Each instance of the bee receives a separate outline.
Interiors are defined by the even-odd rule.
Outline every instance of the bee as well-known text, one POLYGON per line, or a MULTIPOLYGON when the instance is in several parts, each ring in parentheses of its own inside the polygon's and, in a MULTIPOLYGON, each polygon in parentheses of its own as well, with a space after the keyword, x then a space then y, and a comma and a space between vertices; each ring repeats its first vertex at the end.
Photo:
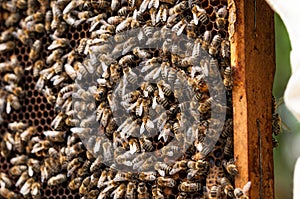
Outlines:
POLYGON ((137 187, 135 182, 129 181, 131 182, 128 182, 125 195, 125 198, 130 199, 134 199, 136 195, 135 190, 137 187))
POLYGON ((139 172, 138 178, 142 181, 154 181, 156 178, 156 173, 154 172, 141 172, 140 174, 139 172))
POLYGON ((10 51, 14 49, 15 47, 15 43, 13 41, 9 41, 5 43, 1 43, 0 46, 0 53, 5 53, 10 51))
POLYGON ((209 54, 215 56, 216 56, 216 55, 218 51, 219 45, 220 47, 221 40, 221 36, 219 35, 215 35, 213 38, 208 50, 209 54))
POLYGON ((12 187, 12 185, 13 185, 11 180, 7 174, 5 173, 0 172, 0 183, 1 185, 4 184, 4 186, 8 188, 12 187))
POLYGON ((234 176, 238 174, 238 170, 236 164, 235 166, 235 161, 234 159, 230 159, 229 161, 224 160, 223 159, 222 164, 226 170, 230 175, 234 176))
POLYGON ((49 140, 44 140, 39 142, 38 142, 35 144, 34 144, 32 148, 31 153, 36 153, 36 154, 44 150, 48 150, 49 147, 50 149, 51 143, 49 140))
POLYGON ((165 187, 174 187, 176 185, 176 181, 172 178, 164 177, 158 177, 157 180, 158 186, 165 187))
POLYGON ((164 199, 165 198, 162 192, 161 188, 160 188, 155 185, 152 187, 152 194, 154 199, 164 199))
POLYGON ((212 35, 211 31, 208 31, 208 30, 204 32, 202 40, 202 46, 201 44, 202 49, 207 51, 209 47, 212 37, 212 35))
POLYGON ((194 39, 192 40, 196 39, 197 35, 195 31, 195 23, 196 22, 192 21, 191 22, 187 24, 186 28, 187 38, 190 39, 194 39))
POLYGON ((11 13, 9 16, 5 21, 6 28, 7 27, 13 26, 15 25, 19 22, 21 18, 21 14, 18 12, 14 12, 16 13, 11 13))
POLYGON ((80 187, 82 182, 82 178, 81 177, 77 177, 73 179, 69 182, 68 187, 69 189, 74 191, 75 190, 79 189, 79 187, 80 187))
POLYGON ((17 84, 19 80, 19 77, 16 75, 12 73, 6 73, 3 78, 4 81, 10 84, 17 84))
POLYGON ((64 48, 70 46, 70 42, 69 39, 65 38, 58 38, 54 40, 51 44, 52 45, 49 45, 47 49, 50 50, 54 50, 58 48, 64 48))
POLYGON ((176 198, 177 199, 186 199, 187 197, 187 193, 183 192, 180 192, 176 198))
POLYGON ((65 118, 67 117, 64 113, 60 112, 53 120, 51 123, 51 127, 55 130, 60 130, 63 126, 65 122, 65 118))
POLYGON ((227 16, 227 9, 225 5, 224 7, 223 7, 218 10, 217 9, 216 16, 216 23, 219 30, 224 30, 226 23, 226 19, 225 19, 227 16))
POLYGON ((67 14, 69 13, 76 8, 80 6, 83 6, 84 0, 79 0, 77 1, 70 1, 66 6, 63 11, 63 14, 67 14))
POLYGON ((118 0, 112 0, 111 3, 111 9, 112 11, 116 11, 120 6, 120 1, 118 0))
POLYGON ((41 187, 40 183, 36 182, 34 182, 31 186, 31 195, 33 199, 40 199, 41 197, 41 193, 40 189, 41 187))
POLYGON ((18 199, 21 197, 15 193, 16 192, 11 191, 4 186, 1 186, 0 189, 0 194, 3 198, 12 199, 18 199))
POLYGON ((5 85, 5 90, 11 93, 16 96, 21 97, 24 95, 24 90, 23 92, 22 87, 20 87, 15 84, 8 84, 10 85, 5 85))
POLYGON ((23 196, 27 196, 30 192, 32 184, 35 182, 33 178, 28 178, 30 179, 27 179, 25 183, 23 185, 20 190, 20 192, 23 196))
POLYGON ((171 175, 173 175, 181 171, 186 169, 187 167, 187 162, 186 160, 182 160, 180 161, 176 161, 174 165, 172 166, 172 170, 168 173, 171 175))
POLYGON ((67 170, 67 177, 68 177, 72 176, 79 167, 81 167, 83 161, 82 158, 74 158, 73 160, 68 163, 67 170))
POLYGON ((51 24, 53 17, 52 11, 50 10, 49 9, 46 13, 45 18, 45 29, 48 34, 51 30, 51 24))
POLYGON ((148 191, 148 190, 145 183, 144 182, 140 182, 138 185, 137 189, 138 197, 140 199, 149 199, 150 197, 148 191))
POLYGON ((63 50, 59 48, 57 49, 56 49, 47 57, 46 62, 48 65, 51 65, 55 62, 60 59, 63 54, 63 50))
POLYGON ((187 25, 187 21, 183 19, 181 20, 176 24, 173 26, 171 30, 174 32, 176 32, 177 36, 180 36, 184 30, 187 25))
POLYGON ((118 10, 118 15, 121 16, 127 16, 131 14, 133 10, 132 9, 130 6, 125 6, 121 8, 118 10))
POLYGON ((169 14, 170 16, 176 14, 180 14, 184 12, 184 11, 188 9, 188 3, 187 1, 183 1, 179 3, 174 6, 173 7, 169 9, 169 14))
POLYGON ((123 183, 117 187, 110 195, 110 197, 119 198, 123 198, 124 195, 126 191, 126 185, 123 183))
POLYGON ((142 152, 144 149, 146 152, 153 151, 154 147, 151 141, 146 138, 140 138, 139 140, 142 152))
POLYGON ((217 186, 215 185, 213 186, 212 186, 210 191, 209 192, 209 199, 217 199, 221 197, 221 186, 217 186))
POLYGON ((231 68, 229 65, 224 71, 224 78, 223 82, 226 89, 228 90, 232 90, 233 85, 232 72, 231 68))
POLYGON ((37 133, 37 129, 35 127, 31 126, 29 127, 20 134, 21 140, 27 142, 28 142, 31 137, 35 134, 37 133))
POLYGON ((66 175, 64 174, 59 174, 50 178, 49 179, 47 182, 48 187, 49 186, 53 186, 58 185, 66 181, 67 179, 66 175))
POLYGON ((27 180, 29 177, 28 172, 26 169, 20 176, 16 182, 15 185, 16 187, 21 188, 22 185, 23 187, 23 185, 27 180))
POLYGON ((206 100, 206 101, 202 103, 199 104, 198 111, 201 113, 205 113, 209 112, 209 111, 211 108, 212 104, 214 101, 212 97, 211 97, 207 99, 206 100))
POLYGON ((233 139, 232 137, 228 137, 227 136, 226 141, 224 148, 224 154, 228 156, 232 156, 233 154, 232 148, 233 146, 233 139))
POLYGON ((202 190, 202 186, 201 183, 189 182, 182 182, 178 187, 179 191, 184 192, 197 192, 202 190))
POLYGON ((27 171, 27 166, 25 165, 16 165, 12 167, 9 169, 9 174, 13 176, 20 176, 26 169, 27 171))
POLYGON ((21 107, 21 105, 18 98, 14 95, 13 94, 9 94, 7 97, 6 102, 7 102, 6 111, 8 115, 11 111, 11 107, 12 108, 16 110, 19 110, 21 107))
POLYGON ((247 185, 244 185, 243 189, 239 188, 235 188, 234 193, 235 197, 238 199, 246 199, 250 198, 245 194, 250 190, 251 185, 251 181, 250 181, 245 184, 247 185))
POLYGON ((145 50, 143 49, 139 49, 141 48, 137 47, 133 49, 133 54, 139 58, 142 59, 146 59, 151 57, 151 54, 145 50))
POLYGON ((198 5, 194 4, 192 8, 193 20, 196 26, 197 24, 198 26, 199 21, 203 24, 204 24, 208 21, 208 17, 206 12, 202 7, 201 9, 198 5))
POLYGON ((168 7, 164 4, 162 4, 159 8, 159 9, 156 15, 155 22, 156 23, 160 22, 161 21, 165 22, 167 21, 168 13, 168 7))
POLYGON ((88 193, 89 189, 90 180, 90 176, 89 176, 85 178, 82 182, 79 188, 79 193, 82 195, 84 195, 88 193))
POLYGON ((234 197, 234 189, 231 183, 228 179, 229 178, 224 177, 222 178, 221 178, 220 182, 222 189, 226 195, 232 198, 234 197))

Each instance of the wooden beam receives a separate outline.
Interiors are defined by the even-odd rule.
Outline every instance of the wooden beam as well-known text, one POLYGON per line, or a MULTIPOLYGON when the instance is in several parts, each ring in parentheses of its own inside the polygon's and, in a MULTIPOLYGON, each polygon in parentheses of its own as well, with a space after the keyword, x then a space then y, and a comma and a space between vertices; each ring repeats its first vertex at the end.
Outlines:
POLYGON ((251 188, 248 194, 252 199, 274 199, 274 193, 273 153, 272 140, 272 91, 275 68, 274 20, 273 18, 274 14, 264 0, 235 0, 236 14, 233 36, 231 40, 231 62, 234 72, 234 86, 232 94, 233 99, 234 125, 234 154, 237 159, 236 163, 239 169, 239 174, 235 179, 235 185, 242 188, 248 181, 252 182, 251 188))

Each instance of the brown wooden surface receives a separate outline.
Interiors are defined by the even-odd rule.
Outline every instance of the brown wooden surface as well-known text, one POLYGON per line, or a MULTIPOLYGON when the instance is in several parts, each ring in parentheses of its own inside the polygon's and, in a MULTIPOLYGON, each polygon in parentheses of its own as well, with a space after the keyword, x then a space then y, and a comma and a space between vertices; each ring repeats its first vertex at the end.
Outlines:
POLYGON ((274 199, 274 193, 273 154, 272 141, 272 114, 271 110, 272 102, 272 90, 275 67, 274 27, 273 13, 264 0, 235 0, 236 10, 236 15, 235 32, 231 41, 232 65, 234 69, 234 79, 235 85, 233 91, 234 127, 234 150, 237 161, 236 163, 239 169, 239 175, 235 179, 236 186, 242 188, 249 180, 252 183, 249 195, 251 199, 255 199, 259 198, 266 199, 274 199))

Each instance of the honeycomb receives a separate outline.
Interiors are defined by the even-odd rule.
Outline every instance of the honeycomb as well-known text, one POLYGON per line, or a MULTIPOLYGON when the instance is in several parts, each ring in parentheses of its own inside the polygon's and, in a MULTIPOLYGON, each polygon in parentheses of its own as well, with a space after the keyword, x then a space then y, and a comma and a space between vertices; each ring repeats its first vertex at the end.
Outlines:
MULTIPOLYGON (((234 164, 232 146, 232 125, 231 82, 225 80, 230 74, 229 50, 221 48, 223 44, 213 45, 214 36, 218 35, 229 47, 227 14, 217 13, 222 9, 227 9, 227 0, 210 0, 177 2, 173 0, 153 1, 124 1, 86 0, 77 5, 75 1, 25 0, 19 1, 1 1, 1 33, 12 27, 12 34, 7 41, 1 34, 1 44, 11 41, 15 43, 15 48, 0 51, 0 62, 4 63, 16 56, 19 64, 24 72, 13 84, 21 87, 24 93, 19 96, 20 108, 14 108, 6 114, 8 104, 6 94, 4 98, 0 139, 1 143, 0 173, 7 173, 12 183, 0 189, 0 195, 4 198, 109 198, 123 198, 126 192, 127 198, 204 198, 208 197, 225 198, 234 198, 233 178, 237 171, 234 164), (173 29, 185 15, 187 21, 193 21, 192 6, 198 5, 199 13, 206 13, 198 16, 199 24, 194 26, 195 38, 199 38, 199 45, 205 45, 205 32, 209 32, 211 36, 207 44, 205 62, 214 59, 225 87, 227 103, 219 108, 226 107, 225 124, 221 126, 221 136, 216 138, 209 138, 211 132, 207 132, 203 139, 215 141, 213 148, 208 154, 199 150, 205 141, 197 147, 190 143, 185 153, 162 170, 150 166, 145 172, 131 172, 132 165, 121 166, 120 162, 104 164, 93 147, 105 136, 112 142, 115 138, 117 127, 129 116, 121 116, 104 125, 103 114, 99 127, 92 132, 75 133, 77 126, 80 130, 91 128, 91 123, 83 124, 84 119, 102 104, 106 104, 104 110, 111 105, 106 99, 117 85, 113 75, 124 77, 126 66, 114 72, 113 63, 109 66, 107 79, 100 66, 95 66, 94 72, 90 72, 87 65, 93 62, 93 49, 84 42, 99 38, 98 47, 106 42, 105 34, 111 35, 110 39, 116 40, 115 31, 110 30, 106 20, 113 16, 123 16, 122 21, 135 14, 131 5, 138 10, 147 3, 143 16, 136 14, 137 19, 143 21, 151 21, 151 12, 160 10, 154 7, 158 1, 162 9, 167 8, 169 13, 172 7, 179 18, 170 28, 174 39, 179 29, 173 29), (82 97, 67 104, 69 97, 58 103, 65 93, 79 94, 74 85, 71 89, 67 86, 77 84, 85 89, 86 98, 82 97), (32 159, 38 161, 38 166, 34 173, 23 185, 16 186, 22 173, 30 172, 29 163, 32 159), (24 163, 16 164, 18 166, 28 164, 27 168, 18 174, 13 174, 13 158, 26 153, 27 159, 24 163), (77 71, 76 75, 86 76, 83 80, 74 79, 66 70, 66 62, 77 71), (42 42, 36 59, 29 58, 36 39, 42 42), (65 43, 61 42, 59 47, 49 48, 58 38, 66 38, 70 41, 65 43), (8 126, 15 122, 22 122, 28 126, 15 130, 8 126), (50 160, 55 168, 47 177, 45 171, 50 160), (105 87, 98 82, 104 79, 113 83, 112 88, 105 87), (50 132, 63 132, 62 137, 52 138, 46 134, 50 132), (23 133, 31 127, 36 130, 27 138, 22 137, 23 133), (169 174, 180 161, 184 167, 173 174, 169 174), (62 51, 53 61, 47 61, 57 49, 62 51), (130 183, 134 183, 133 196, 127 196, 130 183), (83 64, 87 69, 86 75, 81 73, 79 63, 83 64), (50 12, 54 16, 48 29, 47 18, 50 12), (61 174, 63 175, 52 187, 50 181, 61 174), (155 180, 142 179, 141 174, 154 176, 155 180), (40 18, 27 19, 38 12, 44 17, 40 18), (87 92, 90 84, 97 91, 93 94, 87 92), (21 133, 21 150, 15 144, 21 133), (40 70, 34 65, 40 60, 44 63, 40 70), (71 184, 75 179, 79 179, 79 185, 74 188, 71 184), (22 35, 28 36, 29 44, 24 44, 22 35), (65 23, 65 29, 59 34, 59 25, 65 23), (199 163, 201 168, 193 168, 189 163, 199 163), (91 106, 93 107, 81 117, 81 112, 91 106), (28 193, 24 192, 26 182, 30 184, 28 193), (63 67, 53 68, 54 63, 62 63, 63 67), (81 52, 79 48, 90 48, 87 53, 81 52), (36 24, 43 24, 42 32, 38 30, 36 24), (224 176, 229 180, 228 184, 221 183, 224 176), (115 168, 116 164, 126 171, 122 172, 115 168), (50 149, 58 153, 57 157, 50 153, 50 149), (92 24, 97 22, 95 30, 91 31, 92 24), (99 184, 102 175, 108 178, 99 184), (75 23, 66 21, 74 16, 75 23), (99 94, 101 89, 106 89, 103 96, 99 94), (22 34, 16 37, 18 30, 23 30, 22 34), (34 142, 34 137, 45 145, 34 142), (9 142, 12 142, 12 150, 8 149, 9 142), (204 22, 201 21, 205 15, 208 19, 204 22), (34 191, 35 181, 39 187, 34 191), (68 12, 64 8, 73 6, 68 12), (55 83, 58 78, 62 78, 61 82, 55 83), (9 135, 13 137, 14 143, 9 139, 9 135), (179 8, 178 3, 187 8, 179 8), (76 106, 83 103, 77 111, 76 106), (152 8, 146 8, 152 2, 152 8), (188 174, 194 175, 188 180, 188 174), (55 19, 59 22, 55 27, 55 19), (10 19, 14 14, 16 19, 10 19), (10 193, 4 193, 6 188, 10 193), (115 2, 116 9, 112 8, 115 2), (122 180, 116 181, 120 176, 122 180), (32 31, 31 26, 36 27, 32 31), (93 100, 99 95, 99 99, 93 100), (70 114, 74 110, 78 112, 70 114), (164 170, 165 176, 161 175, 164 170)), ((170 135, 160 138, 157 131, 154 136, 146 129, 146 139, 133 136, 128 137, 132 142, 124 142, 118 147, 128 151, 134 144, 139 148, 155 154, 159 157, 164 156, 159 162, 168 161, 170 155, 164 155, 161 150, 177 139, 177 146, 182 144, 172 128, 170 135), (150 141, 151 145, 143 145, 142 141, 150 141)), ((172 61, 173 53, 164 55, 162 49, 146 49, 151 57, 163 56, 176 72, 178 78, 182 71, 192 80, 190 69, 176 66, 179 60, 172 61)), ((174 104, 175 113, 167 113, 167 118, 172 118, 176 114, 180 115, 178 109, 179 103, 173 90, 164 109, 170 110, 174 104)), ((137 68, 144 60, 136 55, 128 68, 135 73, 139 73, 138 82, 146 76, 137 68)), ((209 120, 213 114, 206 110, 200 117, 199 134, 208 125, 214 125, 214 122, 209 120)), ((194 92, 203 95, 197 105, 204 104, 213 96, 206 92, 205 83, 203 89, 198 81, 194 92)), ((149 95, 142 97, 143 87, 133 87, 145 101, 149 100, 160 99, 160 95, 149 95)), ((5 69, 1 72, 0 85, 3 91, 5 86, 11 84, 5 80, 5 74, 17 72, 5 69)), ((177 43, 183 57, 188 49, 184 43, 189 40, 185 38, 177 43)), ((130 115, 140 126, 144 119, 135 111, 130 115)), ((117 52, 119 64, 123 56, 132 55, 129 49, 124 53, 117 52)), ((95 47, 97 59, 103 62, 100 55, 106 52, 105 48, 98 51, 95 47)), ((152 83, 152 87, 158 92, 167 86, 152 83)), ((157 19, 157 27, 163 28, 163 19, 157 19)), ((180 120, 168 119, 167 124, 172 125, 180 120)), ((115 102, 120 103, 123 97, 116 94, 115 102)), ((181 25, 183 33, 190 37, 186 27, 181 25)), ((134 151, 139 158, 144 152, 134 151)), ((116 21, 115 29, 128 28, 119 26, 116 21)), ((102 142, 100 148, 105 146, 110 144, 102 142)), ((119 42, 114 42, 116 51, 119 42)), ((211 87, 220 85, 207 85, 211 87)), ((163 102, 157 101, 163 106, 163 102)))

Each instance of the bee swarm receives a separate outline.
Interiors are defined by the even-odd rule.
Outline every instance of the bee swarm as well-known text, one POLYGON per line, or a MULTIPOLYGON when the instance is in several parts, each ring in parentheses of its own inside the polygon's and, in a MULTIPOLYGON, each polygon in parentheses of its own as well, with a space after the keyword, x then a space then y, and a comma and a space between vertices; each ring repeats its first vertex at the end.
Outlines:
POLYGON ((233 157, 232 112, 231 95, 232 83, 228 34, 228 7, 226 0, 179 1, 171 0, 109 0, 5 0, 0 2, 1 6, 0 67, 0 125, 0 198, 171 198, 244 198, 246 189, 234 189, 234 176, 238 174, 233 157), (187 105, 179 102, 180 95, 173 91, 177 81, 184 83, 182 76, 188 79, 188 84, 195 93, 194 98, 197 102, 195 110, 197 127, 184 129, 197 132, 199 138, 191 143, 186 152, 170 165, 163 162, 182 150, 181 141, 187 137, 181 132, 180 111, 187 105), (209 93, 207 84, 199 78, 208 66, 206 77, 217 74, 222 77, 222 86, 226 92, 227 104, 222 105, 209 93), (206 142, 202 140, 214 137, 214 132, 207 131, 209 125, 217 125, 219 121, 211 117, 210 106, 217 106, 220 112, 225 111, 226 115, 221 134, 211 152, 205 153, 206 142), (168 44, 168 38, 162 33, 166 28, 169 35, 184 35, 195 42, 184 48, 195 51, 185 57, 176 56, 168 51, 179 48, 179 44, 168 44), (126 76, 127 84, 135 84, 143 78, 155 79, 155 74, 161 73, 163 79, 155 83, 142 83, 134 92, 121 91, 114 93, 113 89, 118 86, 122 76, 126 76), (116 94, 119 108, 125 103, 131 118, 126 115, 119 118, 112 118, 114 101, 112 94, 116 94), (170 45, 170 49, 140 49, 137 42, 144 43, 161 42, 165 45, 170 45), (203 62, 197 64, 200 69, 193 69, 193 56, 200 55, 199 51, 205 51, 207 55, 203 62), (123 41, 122 33, 135 28, 141 28, 138 36, 130 36, 123 41), (154 119, 150 112, 157 106, 167 110, 165 114, 158 111, 154 119), (118 171, 114 166, 135 170, 146 169, 138 173, 132 172, 118 171), (160 68, 151 68, 154 64, 172 68, 165 75, 160 68), (146 152, 154 152, 158 149, 162 149, 162 153, 158 153, 159 158, 154 156, 148 157, 146 152), (122 132, 121 124, 128 124, 135 124, 122 132), (90 129, 97 122, 101 124, 95 133, 90 129), (124 161, 123 154, 131 154, 131 161, 124 161), (119 55, 115 62, 110 60, 110 56, 119 55), (155 123, 162 132, 152 130, 155 123), (136 138, 134 130, 145 137, 136 138), (177 145, 167 146, 173 139, 177 145), (112 48, 109 39, 114 39, 114 48, 112 48), (104 135, 109 141, 100 140, 104 135), (143 65, 142 73, 137 67, 143 65), (106 166, 106 162, 111 163, 112 167, 106 166), (210 71, 215 67, 219 71, 210 71), (114 151, 106 150, 115 147, 114 151), (153 121, 157 116, 159 121, 153 121))

